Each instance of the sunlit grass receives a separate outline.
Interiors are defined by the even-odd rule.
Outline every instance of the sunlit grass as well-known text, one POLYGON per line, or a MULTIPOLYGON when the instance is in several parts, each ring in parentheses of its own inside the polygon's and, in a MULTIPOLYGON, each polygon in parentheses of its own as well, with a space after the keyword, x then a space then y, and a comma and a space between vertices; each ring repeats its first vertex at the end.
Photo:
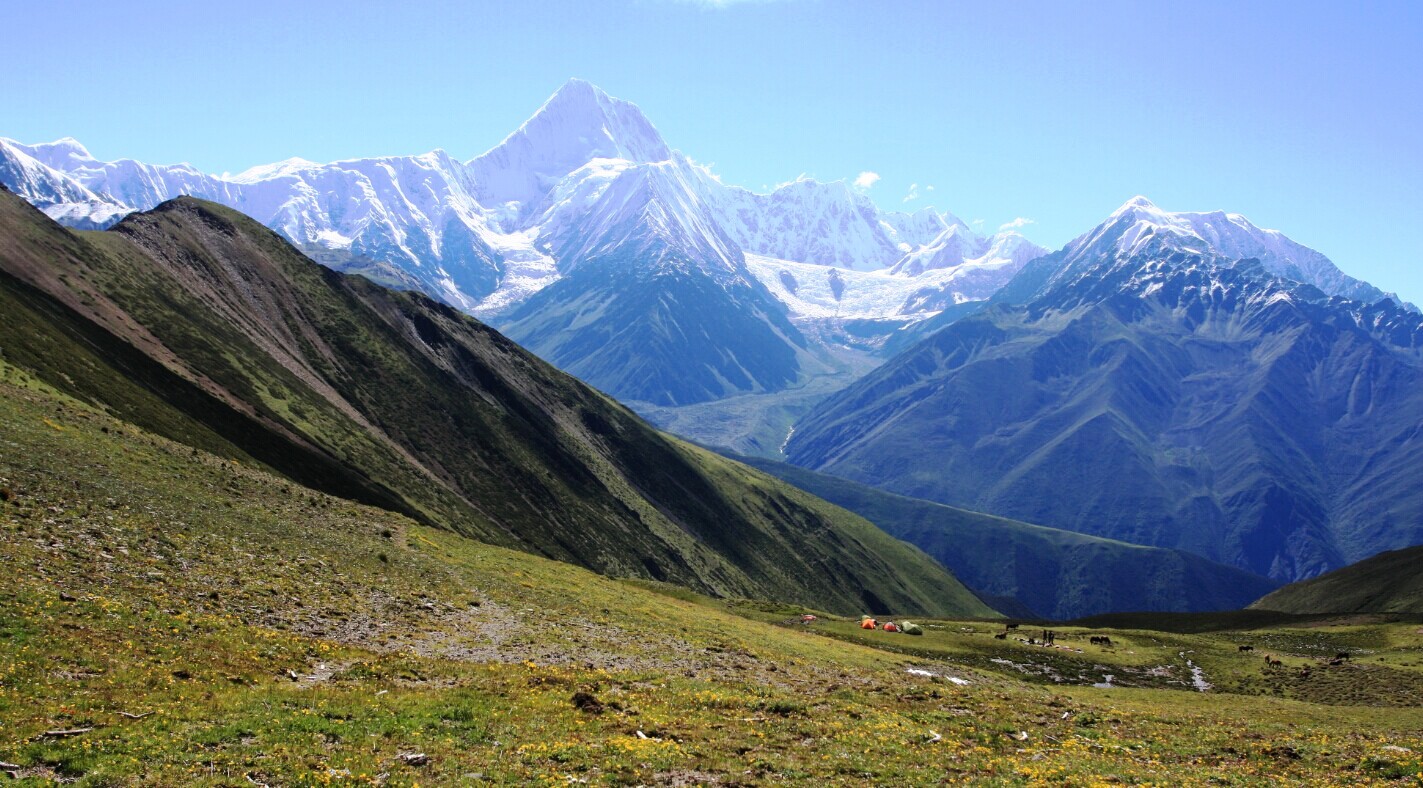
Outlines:
POLYGON ((621 581, 427 528, 397 516, 311 492, 261 472, 147 435, 3 370, 0 393, 0 485, 14 495, 0 513, 0 760, 18 767, 19 785, 72 779, 82 785, 192 785, 459 784, 481 779, 510 784, 829 783, 933 784, 944 780, 1007 784, 1363 784, 1417 781, 1423 749, 1423 698, 1398 707, 1343 705, 1385 687, 1406 704, 1423 661, 1417 625, 1373 623, 1202 635, 1113 630, 1110 650, 1089 645, 1086 630, 1062 628, 1059 651, 993 637, 1001 623, 927 621, 923 638, 860 630, 854 621, 826 616, 810 627, 790 623, 804 608, 767 603, 715 600, 649 583, 621 581), (1353 666, 1316 669, 1334 694, 1312 697, 1309 686, 1262 670, 1267 648, 1295 671, 1329 651, 1357 650, 1353 666), (1183 684, 1187 656, 1224 692, 1194 693, 1183 684), (1099 690, 1086 685, 1105 671, 1139 686, 1099 690))

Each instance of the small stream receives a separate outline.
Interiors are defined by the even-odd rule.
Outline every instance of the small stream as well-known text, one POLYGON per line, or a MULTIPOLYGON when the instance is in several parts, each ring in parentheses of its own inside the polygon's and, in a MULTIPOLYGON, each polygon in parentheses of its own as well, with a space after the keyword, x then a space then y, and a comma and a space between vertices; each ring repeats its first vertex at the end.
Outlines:
MULTIPOLYGON (((1200 692, 1206 692, 1214 687, 1205 679, 1204 670, 1187 657, 1186 665, 1190 671, 1192 684, 1195 689, 1200 692)), ((1180 652, 1178 656, 1185 657, 1186 652, 1180 652)))

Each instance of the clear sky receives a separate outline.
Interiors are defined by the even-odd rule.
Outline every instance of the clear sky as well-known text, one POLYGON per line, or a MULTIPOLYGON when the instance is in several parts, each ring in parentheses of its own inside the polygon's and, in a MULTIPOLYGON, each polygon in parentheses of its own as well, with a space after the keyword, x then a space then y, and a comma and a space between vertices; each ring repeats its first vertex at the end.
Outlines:
POLYGON ((245 0, 241 3, 6 0, 8 76, 0 90, 0 134, 31 143, 74 135, 98 157, 189 163, 219 174, 294 156, 317 160, 424 152, 438 146, 467 159, 498 143, 568 77, 579 76, 641 107, 669 141, 731 182, 758 189, 805 174, 828 181, 878 174, 866 191, 884 208, 938 206, 990 230, 1019 218, 1025 235, 1057 247, 1139 193, 1169 210, 1230 209, 1322 251, 1348 272, 1423 304, 1423 268, 1419 255, 1423 207, 1423 3, 1182 2, 991 2, 968 4, 936 0, 570 0, 566 2, 386 2, 245 0))

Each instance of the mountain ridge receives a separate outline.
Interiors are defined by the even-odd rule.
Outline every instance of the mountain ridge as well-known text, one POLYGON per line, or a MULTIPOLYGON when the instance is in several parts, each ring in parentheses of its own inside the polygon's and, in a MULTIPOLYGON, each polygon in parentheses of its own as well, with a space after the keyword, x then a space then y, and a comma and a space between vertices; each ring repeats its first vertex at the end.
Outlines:
POLYGON ((1181 245, 1177 234, 1147 232, 1116 214, 1083 238, 1105 239, 1089 254, 1079 242, 1030 263, 983 310, 951 324, 819 405, 798 421, 785 450, 791 462, 900 493, 1060 528, 1184 550, 1282 581, 1310 577, 1382 550, 1423 541, 1417 526, 1423 503, 1415 493, 1423 442, 1416 440, 1416 413, 1423 412, 1423 318, 1388 298, 1367 305, 1273 274, 1260 260, 1234 260, 1181 245))
POLYGON ((297 481, 398 511, 474 538, 594 568, 605 573, 676 582, 718 594, 811 599, 852 613, 871 608, 992 612, 927 557, 855 517, 747 469, 656 433, 626 410, 525 352, 493 330, 418 293, 398 292, 321 267, 239 212, 186 197, 127 218, 111 231, 79 234, 61 228, 13 195, 0 192, 0 290, 9 320, 1 332, 7 363, 29 369, 71 396, 102 405, 175 440, 279 470, 297 481))
MULTIPOLYGON (((519 332, 531 312, 509 318, 537 293, 569 276, 580 260, 596 253, 581 236, 598 217, 625 213, 627 199, 645 206, 646 226, 685 227, 683 264, 727 269, 747 280, 743 297, 724 299, 717 308, 738 311, 731 323, 750 326, 768 344, 791 331, 764 316, 783 310, 766 302, 776 295, 745 276, 740 260, 744 251, 848 271, 891 271, 902 258, 931 248, 950 225, 972 235, 959 219, 927 209, 908 214, 881 211, 842 181, 823 183, 803 178, 764 195, 724 184, 706 168, 670 147, 638 107, 575 78, 561 87, 516 130, 485 153, 461 163, 443 152, 318 163, 297 159, 253 167, 235 176, 206 175, 186 165, 156 166, 128 160, 100 163, 73 139, 35 146, 0 145, 0 179, 57 217, 84 228, 105 228, 128 210, 145 210, 179 194, 212 200, 249 214, 328 266, 398 288, 416 289, 489 321, 519 332), (639 180, 660 193, 656 200, 637 195, 639 180), (9 166, 25 158, 33 167, 9 166)), ((900 282, 873 281, 879 324, 868 337, 851 337, 841 319, 802 315, 803 298, 781 302, 799 331, 807 332, 817 360, 807 358, 794 339, 774 355, 800 357, 773 375, 741 375, 725 364, 714 369, 722 382, 709 386, 702 367, 713 354, 690 347, 686 355, 700 364, 683 372, 671 358, 668 385, 626 386, 627 370, 589 380, 625 400, 654 399, 657 391, 678 391, 678 395, 758 392, 804 380, 847 350, 868 360, 889 333, 961 300, 986 298, 1008 267, 1020 266, 1030 254, 1015 253, 973 260, 939 256, 934 263, 911 266, 916 273, 934 268, 935 276, 919 281, 900 266, 900 282), (963 277, 946 270, 962 264, 963 277)), ((566 348, 587 344, 587 337, 538 343, 535 349, 586 375, 604 365, 585 355, 569 360, 566 348)), ((625 309, 645 335, 673 318, 664 312, 646 319, 625 309)), ((1002 247, 1001 238, 973 239, 968 244, 979 253, 1002 247)), ((811 312, 832 309, 839 296, 809 305, 811 312)), ((556 294, 544 299, 569 305, 580 298, 556 294)), ((701 325, 673 330, 689 337, 702 333, 701 325)), ((855 292, 860 284, 852 278, 839 287, 855 292)), ((628 266, 649 264, 625 253, 628 266)), ((581 298, 606 302, 609 293, 581 298)))

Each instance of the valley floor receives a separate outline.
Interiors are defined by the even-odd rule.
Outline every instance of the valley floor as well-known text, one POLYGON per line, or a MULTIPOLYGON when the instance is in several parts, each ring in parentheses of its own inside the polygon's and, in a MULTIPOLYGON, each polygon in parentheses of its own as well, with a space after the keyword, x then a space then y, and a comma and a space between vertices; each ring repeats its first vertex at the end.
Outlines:
POLYGON ((482 544, 293 485, 271 475, 158 438, 52 392, 0 362, 0 647, 0 769, 24 784, 136 785, 517 784, 939 784, 1416 784, 1423 776, 1423 633, 1419 624, 1386 620, 1288 621, 1260 629, 1199 634, 1059 627, 1058 650, 1017 641, 1040 633, 1028 624, 1001 640, 998 622, 927 622, 923 638, 864 631, 853 621, 824 616, 810 626, 796 623, 802 610, 755 602, 711 600, 675 589, 602 577, 573 567, 482 544), (1325 664, 1339 651, 1352 655, 1346 665, 1325 664), (1212 688, 1196 691, 1192 667, 1212 688), (1265 652, 1284 664, 1266 669, 1265 652), (1087 640, 1110 635, 1110 648, 1087 640))
POLYGON ((795 421, 827 396, 846 387, 862 374, 864 370, 847 370, 836 373, 813 376, 801 386, 777 392, 743 394, 702 403, 680 406, 660 406, 649 402, 633 401, 623 403, 660 429, 701 445, 748 455, 778 460, 784 460, 783 450, 795 421))

